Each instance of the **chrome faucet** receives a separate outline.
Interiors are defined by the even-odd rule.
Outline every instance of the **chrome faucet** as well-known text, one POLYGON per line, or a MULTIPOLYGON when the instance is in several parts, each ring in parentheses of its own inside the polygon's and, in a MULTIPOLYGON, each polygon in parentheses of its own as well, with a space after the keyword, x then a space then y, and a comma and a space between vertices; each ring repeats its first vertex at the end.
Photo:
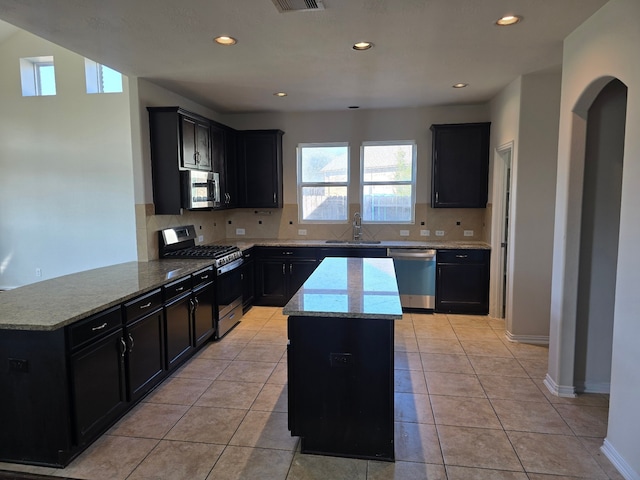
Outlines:
POLYGON ((353 226, 353 239, 354 241, 358 241, 362 238, 361 216, 359 212, 354 213, 353 226))

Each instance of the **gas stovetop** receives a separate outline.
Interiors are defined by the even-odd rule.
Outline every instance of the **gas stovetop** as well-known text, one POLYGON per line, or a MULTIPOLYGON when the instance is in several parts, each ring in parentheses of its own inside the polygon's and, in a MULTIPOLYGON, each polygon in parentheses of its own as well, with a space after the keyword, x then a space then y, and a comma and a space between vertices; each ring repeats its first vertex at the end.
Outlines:
POLYGON ((190 225, 189 226, 177 227, 161 230, 159 233, 160 249, 160 258, 195 258, 202 259, 209 258, 214 259, 214 263, 216 267, 221 267, 242 258, 242 253, 238 247, 221 245, 195 245, 196 234, 194 226, 190 225))

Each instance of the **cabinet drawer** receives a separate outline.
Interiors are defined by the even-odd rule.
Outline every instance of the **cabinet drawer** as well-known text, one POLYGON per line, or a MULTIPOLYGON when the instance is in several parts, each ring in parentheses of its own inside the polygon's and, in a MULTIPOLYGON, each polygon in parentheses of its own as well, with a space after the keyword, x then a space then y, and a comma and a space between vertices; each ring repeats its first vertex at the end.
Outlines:
POLYGON ((437 250, 437 264, 448 263, 481 263, 485 261, 486 255, 486 250, 474 249, 465 249, 461 250, 437 250))
POLYGON ((179 295, 183 294, 191 289, 192 283, 191 277, 186 277, 168 284, 163 287, 164 293, 164 298, 165 302, 169 301, 179 295))
POLYGON ((96 339, 122 326, 122 314, 120 306, 117 306, 81 321, 75 324, 70 327, 70 343, 72 350, 80 347, 91 341, 96 339))
MULTIPOLYGON (((193 282, 193 287, 194 289, 199 286, 205 283, 211 282, 215 277, 215 273, 212 266, 197 272, 192 275, 193 282)), ((180 293, 182 292, 177 292, 180 293)))
POLYGON ((310 247, 259 247, 256 252, 256 256, 259 258, 277 258, 284 259, 297 258, 316 259, 317 255, 317 249, 310 247))
POLYGON ((124 304, 126 321, 130 322, 149 313, 162 305, 162 299, 161 290, 158 289, 124 304))

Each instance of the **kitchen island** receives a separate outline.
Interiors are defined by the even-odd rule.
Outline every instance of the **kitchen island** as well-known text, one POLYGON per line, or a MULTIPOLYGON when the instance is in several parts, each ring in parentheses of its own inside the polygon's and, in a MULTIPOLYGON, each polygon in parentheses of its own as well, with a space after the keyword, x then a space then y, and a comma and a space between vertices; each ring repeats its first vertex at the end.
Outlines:
POLYGON ((301 452, 360 458, 394 461, 394 322, 402 318, 402 312, 393 263, 389 258, 334 258, 325 258, 283 309, 283 314, 288 315, 288 350, 289 428, 292 435, 301 437, 301 452))

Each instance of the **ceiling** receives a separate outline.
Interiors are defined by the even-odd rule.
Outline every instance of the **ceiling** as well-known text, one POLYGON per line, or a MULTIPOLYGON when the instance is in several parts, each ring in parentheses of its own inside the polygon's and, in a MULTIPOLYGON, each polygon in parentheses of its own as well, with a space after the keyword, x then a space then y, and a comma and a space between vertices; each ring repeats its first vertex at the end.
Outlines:
MULTIPOLYGON (((280 13, 271 0, 0 0, 0 19, 131 76, 142 77, 192 99, 220 113, 279 111, 339 110, 355 106, 365 109, 485 103, 519 75, 558 67, 561 63, 563 39, 609 0, 324 0, 324 10, 280 13), (521 14, 525 19, 515 26, 499 27, 493 23, 504 14, 521 14), (212 43, 213 36, 230 35, 238 39, 236 46, 224 47, 212 43), (352 50, 353 43, 364 40, 375 43, 372 49, 360 52, 352 50), (464 89, 451 88, 457 81, 470 84, 464 89), (287 92, 286 98, 274 97, 274 92, 287 92)), ((0 22, 0 42, 12 29, 0 22)))

